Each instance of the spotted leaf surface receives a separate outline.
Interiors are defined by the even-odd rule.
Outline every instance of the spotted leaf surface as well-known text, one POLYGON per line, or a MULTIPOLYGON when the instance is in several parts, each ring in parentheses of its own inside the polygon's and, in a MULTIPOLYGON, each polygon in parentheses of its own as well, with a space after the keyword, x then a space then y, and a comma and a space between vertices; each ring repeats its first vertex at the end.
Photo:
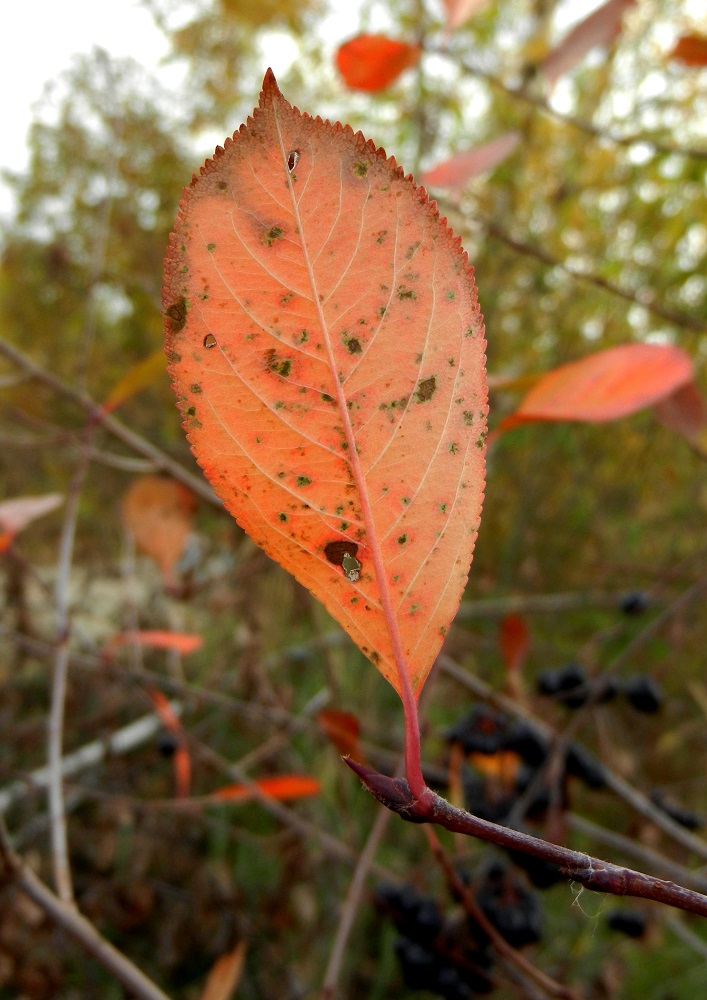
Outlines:
POLYGON ((194 454, 217 493, 250 536, 325 605, 364 653, 399 691, 403 673, 419 693, 459 604, 469 569, 483 497, 487 395, 485 383, 483 327, 467 255, 427 197, 390 157, 351 129, 300 113, 286 101, 269 71, 255 112, 185 189, 166 259, 163 295, 169 368, 194 454))

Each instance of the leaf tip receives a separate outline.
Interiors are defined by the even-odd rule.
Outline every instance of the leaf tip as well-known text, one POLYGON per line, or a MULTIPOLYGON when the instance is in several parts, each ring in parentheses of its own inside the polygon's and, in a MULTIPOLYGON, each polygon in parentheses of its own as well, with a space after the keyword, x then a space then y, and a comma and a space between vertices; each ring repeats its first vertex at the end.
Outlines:
POLYGON ((261 101, 263 97, 270 98, 281 94, 273 70, 269 67, 266 72, 263 81, 261 93, 261 101))

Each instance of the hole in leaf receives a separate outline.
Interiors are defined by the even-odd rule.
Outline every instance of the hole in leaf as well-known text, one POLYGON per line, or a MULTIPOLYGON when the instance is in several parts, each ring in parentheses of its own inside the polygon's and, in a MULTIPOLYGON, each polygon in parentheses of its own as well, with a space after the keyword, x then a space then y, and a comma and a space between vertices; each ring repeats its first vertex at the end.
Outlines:
POLYGON ((287 162, 288 168, 291 173, 294 170, 298 162, 300 155, 300 151, 295 149, 289 152, 287 162))
POLYGON ((324 553, 328 561, 341 567, 347 579, 351 582, 357 582, 363 564, 356 557, 358 550, 358 544, 345 540, 337 540, 325 544, 324 553))
POLYGON ((217 343, 216 338, 211 332, 204 337, 203 342, 203 346, 208 349, 215 347, 217 343))

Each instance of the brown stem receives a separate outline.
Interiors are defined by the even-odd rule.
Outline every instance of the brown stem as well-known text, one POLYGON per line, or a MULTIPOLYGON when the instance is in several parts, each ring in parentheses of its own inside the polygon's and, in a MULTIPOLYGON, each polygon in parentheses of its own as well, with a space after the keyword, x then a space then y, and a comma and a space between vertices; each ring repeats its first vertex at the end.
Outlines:
POLYGON ((344 760, 377 800, 408 821, 416 823, 434 823, 446 829, 492 843, 510 850, 529 854, 555 865, 567 879, 574 881, 593 891, 652 899, 703 916, 707 916, 707 896, 675 884, 591 856, 482 819, 455 807, 429 788, 420 796, 414 797, 405 779, 393 779, 349 759, 344 760))

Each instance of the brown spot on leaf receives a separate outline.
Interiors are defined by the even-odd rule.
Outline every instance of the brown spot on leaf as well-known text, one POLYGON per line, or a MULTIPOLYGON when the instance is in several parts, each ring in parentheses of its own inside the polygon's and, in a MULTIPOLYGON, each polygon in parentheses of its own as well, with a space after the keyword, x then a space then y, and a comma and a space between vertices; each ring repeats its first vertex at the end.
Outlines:
POLYGON ((272 246, 274 242, 284 236, 284 230, 281 226, 274 225, 265 231, 260 241, 268 246, 272 246))
POLYGON ((433 375, 419 382, 416 391, 416 395, 419 402, 428 402, 433 398, 437 387, 436 376, 433 375))
POLYGON ((169 326, 173 332, 178 332, 182 330, 186 324, 187 316, 187 303, 185 298, 181 297, 169 306, 166 311, 166 316, 169 321, 169 326))
POLYGON ((203 346, 208 349, 214 348, 217 344, 217 340, 213 333, 208 333, 203 339, 203 346))

